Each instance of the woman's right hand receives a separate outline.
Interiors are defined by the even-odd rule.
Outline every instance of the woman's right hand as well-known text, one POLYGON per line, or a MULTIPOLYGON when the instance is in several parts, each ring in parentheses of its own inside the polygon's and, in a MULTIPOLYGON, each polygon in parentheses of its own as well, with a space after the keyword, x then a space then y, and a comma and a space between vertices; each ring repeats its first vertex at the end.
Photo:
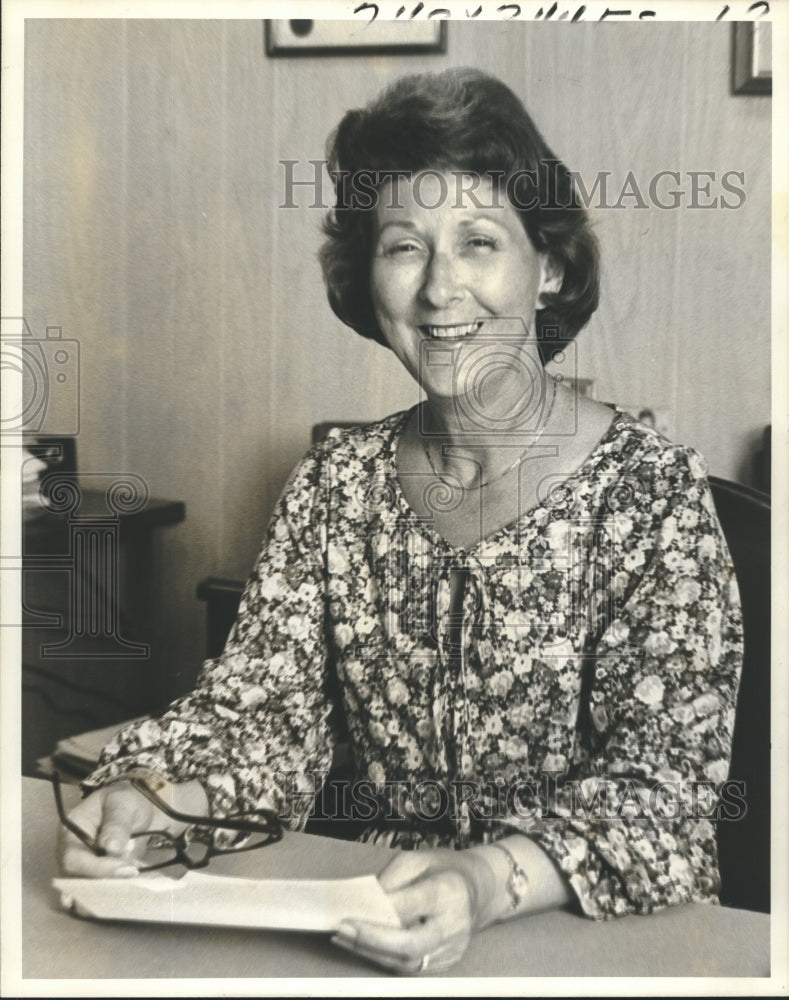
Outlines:
MULTIPOLYGON (((96 790, 74 807, 68 814, 69 819, 95 841, 104 855, 98 856, 74 834, 61 825, 59 831, 56 854, 60 872, 66 877, 133 877, 139 872, 135 863, 146 851, 147 837, 132 838, 132 834, 164 830, 176 837, 186 826, 167 817, 126 781, 119 781, 96 790)), ((208 815, 207 798, 201 783, 194 781, 169 787, 171 794, 160 793, 166 802, 172 801, 176 809, 198 815, 208 815)))

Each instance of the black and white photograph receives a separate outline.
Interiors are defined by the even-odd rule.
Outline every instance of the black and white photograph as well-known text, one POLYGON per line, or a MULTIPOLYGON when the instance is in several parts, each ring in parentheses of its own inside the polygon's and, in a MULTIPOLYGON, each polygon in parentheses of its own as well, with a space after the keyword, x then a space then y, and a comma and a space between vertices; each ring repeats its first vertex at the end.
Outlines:
POLYGON ((396 3, 84 4, 8 3, 3 38, 2 573, 3 995, 411 995, 779 994, 787 990, 786 637, 786 158, 786 15, 774 3, 396 3))

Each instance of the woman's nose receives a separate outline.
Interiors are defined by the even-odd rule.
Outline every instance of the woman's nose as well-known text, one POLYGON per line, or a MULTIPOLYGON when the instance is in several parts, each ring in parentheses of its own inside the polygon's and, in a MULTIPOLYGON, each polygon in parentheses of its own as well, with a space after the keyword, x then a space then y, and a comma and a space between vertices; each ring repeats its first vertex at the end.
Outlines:
POLYGON ((461 300, 464 293, 460 274, 456 263, 449 254, 443 253, 433 253, 430 259, 421 290, 421 297, 434 308, 445 308, 461 300))

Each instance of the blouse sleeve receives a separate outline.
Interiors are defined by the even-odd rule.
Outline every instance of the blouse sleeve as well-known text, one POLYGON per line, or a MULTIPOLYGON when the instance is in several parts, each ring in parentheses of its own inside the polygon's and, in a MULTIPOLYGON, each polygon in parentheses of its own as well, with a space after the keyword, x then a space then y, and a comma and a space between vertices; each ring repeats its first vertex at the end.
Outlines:
POLYGON ((195 690, 174 702, 163 716, 126 727, 104 749, 97 769, 83 785, 89 791, 134 769, 150 770, 174 782, 199 779, 207 791, 212 816, 220 816, 266 806, 275 809, 292 829, 303 827, 331 760, 334 743, 332 722, 333 702, 328 689, 324 627, 325 583, 325 491, 321 483, 320 450, 314 450, 296 468, 274 511, 261 552, 243 594, 237 618, 221 657, 204 663, 195 690))
POLYGON ((703 459, 690 449, 680 449, 678 460, 646 489, 642 509, 615 516, 620 551, 611 585, 620 604, 602 633, 589 663, 587 717, 579 722, 579 751, 571 770, 543 792, 539 818, 522 829, 551 855, 568 878, 585 914, 596 919, 650 911, 681 902, 713 901, 719 887, 714 816, 721 786, 727 780, 736 698, 742 659, 742 623, 734 569, 714 509, 703 459))

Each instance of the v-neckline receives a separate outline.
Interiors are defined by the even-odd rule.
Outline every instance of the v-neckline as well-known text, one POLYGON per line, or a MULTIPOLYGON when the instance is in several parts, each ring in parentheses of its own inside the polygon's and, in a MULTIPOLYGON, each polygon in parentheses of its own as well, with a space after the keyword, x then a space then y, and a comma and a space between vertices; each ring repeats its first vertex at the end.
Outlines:
MULTIPOLYGON (((391 427, 386 444, 385 459, 388 473, 394 480, 395 497, 398 505, 411 522, 417 525, 421 533, 439 547, 462 556, 473 556, 499 538, 511 533, 513 529, 541 509, 551 510, 546 498, 538 500, 529 508, 483 537, 473 545, 463 546, 453 544, 416 512, 406 497, 401 485, 397 464, 397 452, 402 435, 413 413, 423 403, 419 403, 400 414, 391 427)), ((629 417, 625 411, 614 404, 614 416, 607 428, 587 455, 571 474, 556 485, 564 488, 586 472, 589 466, 596 462, 607 444, 619 433, 620 427, 629 417)))

